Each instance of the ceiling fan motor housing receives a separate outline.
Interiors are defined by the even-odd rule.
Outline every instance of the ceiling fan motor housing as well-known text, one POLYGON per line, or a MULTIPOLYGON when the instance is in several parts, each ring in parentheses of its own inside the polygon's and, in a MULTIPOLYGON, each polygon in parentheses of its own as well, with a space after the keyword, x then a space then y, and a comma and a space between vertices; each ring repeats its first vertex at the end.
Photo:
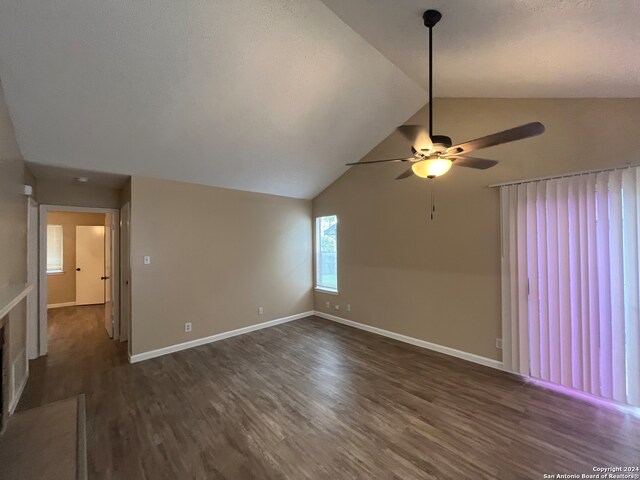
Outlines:
POLYGON ((432 152, 444 153, 444 151, 452 146, 452 141, 450 137, 442 135, 434 135, 432 138, 433 145, 432 152))

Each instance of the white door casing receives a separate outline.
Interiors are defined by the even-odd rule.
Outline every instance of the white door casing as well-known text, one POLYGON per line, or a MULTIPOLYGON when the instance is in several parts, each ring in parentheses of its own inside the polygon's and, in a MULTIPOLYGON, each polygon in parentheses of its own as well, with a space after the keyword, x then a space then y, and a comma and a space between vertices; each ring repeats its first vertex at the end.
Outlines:
POLYGON ((110 337, 114 338, 115 334, 114 330, 113 305, 113 280, 112 276, 113 266, 112 248, 114 244, 114 235, 113 216, 110 214, 105 215, 104 238, 105 249, 104 260, 104 274, 103 278, 104 282, 105 315, 104 316, 105 328, 110 337))
POLYGON ((38 258, 38 203, 32 198, 28 198, 28 217, 27 274, 27 284, 35 286, 27 296, 27 353, 29 359, 34 359, 39 356, 38 299, 38 258))
MULTIPOLYGON (((114 228, 115 226, 114 238, 119 238, 119 219, 120 211, 116 209, 96 207, 86 207, 59 205, 52 205, 40 204, 39 209, 39 239, 38 244, 39 260, 38 303, 39 356, 46 355, 48 350, 48 317, 47 304, 48 290, 46 266, 47 224, 48 213, 53 211, 103 213, 108 213, 112 215, 114 228)), ((118 338, 118 329, 120 318, 119 287, 112 290, 114 326, 114 338, 118 338)), ((113 261, 112 268, 113 285, 119 285, 120 267, 119 261, 113 261)), ((119 242, 112 244, 113 250, 112 259, 120 259, 119 242)))
POLYGON ((131 296, 130 273, 130 203, 128 202, 121 208, 120 223, 120 275, 121 279, 120 286, 120 341, 126 341, 129 337, 129 333, 131 313, 131 296))

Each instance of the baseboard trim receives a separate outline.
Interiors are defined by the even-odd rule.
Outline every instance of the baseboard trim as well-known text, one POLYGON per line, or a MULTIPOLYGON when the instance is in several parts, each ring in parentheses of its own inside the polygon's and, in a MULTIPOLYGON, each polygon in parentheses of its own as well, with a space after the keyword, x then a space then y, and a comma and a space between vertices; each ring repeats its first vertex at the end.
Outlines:
POLYGON ((503 364, 502 362, 437 344, 382 329, 339 317, 319 311, 314 311, 314 315, 331 321, 363 330, 416 346, 441 353, 482 365, 501 370, 503 370, 503 364))
POLYGON ((128 355, 129 363, 135 363, 222 340, 262 329, 308 317, 312 315, 362 330, 416 346, 493 368, 503 370, 502 362, 459 350, 401 334, 349 320, 319 311, 310 311, 269 321, 214 335, 138 354, 128 355))
POLYGON ((62 303, 50 304, 47 305, 47 309, 51 309, 65 307, 72 306, 76 306, 76 302, 74 301, 70 302, 66 302, 62 303))
POLYGON ((166 347, 138 354, 129 355, 129 363, 135 363, 150 359, 214 342, 226 339, 235 336, 244 334, 307 317, 311 316, 315 313, 312 311, 301 313, 268 321, 261 323, 214 335, 197 339, 191 341, 173 345, 166 347))

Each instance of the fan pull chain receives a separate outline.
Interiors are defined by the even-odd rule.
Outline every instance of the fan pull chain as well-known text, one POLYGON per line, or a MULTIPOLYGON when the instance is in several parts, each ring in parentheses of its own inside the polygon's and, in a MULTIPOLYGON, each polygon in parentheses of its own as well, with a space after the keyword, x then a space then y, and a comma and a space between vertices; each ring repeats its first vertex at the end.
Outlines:
POLYGON ((435 216, 436 209, 435 204, 435 182, 432 181, 433 187, 432 185, 432 190, 431 209, 431 220, 433 220, 435 216))
POLYGON ((435 210, 436 212, 435 203, 435 184, 433 181, 433 179, 429 179, 428 182, 430 190, 430 219, 433 220, 435 216, 435 210))

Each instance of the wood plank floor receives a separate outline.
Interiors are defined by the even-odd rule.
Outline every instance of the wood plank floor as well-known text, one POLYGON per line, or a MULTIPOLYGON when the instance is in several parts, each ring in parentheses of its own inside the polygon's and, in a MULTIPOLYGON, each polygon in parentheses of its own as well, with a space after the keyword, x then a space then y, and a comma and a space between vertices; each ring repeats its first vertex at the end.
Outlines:
POLYGON ((31 363, 31 376, 18 409, 22 410, 82 393, 86 393, 89 478, 96 479, 404 479, 541 479, 544 473, 591 473, 594 466, 640 465, 640 419, 527 384, 508 374, 312 317, 132 365, 127 364, 125 346, 107 339, 99 307, 70 307, 50 312, 50 354, 31 363))

